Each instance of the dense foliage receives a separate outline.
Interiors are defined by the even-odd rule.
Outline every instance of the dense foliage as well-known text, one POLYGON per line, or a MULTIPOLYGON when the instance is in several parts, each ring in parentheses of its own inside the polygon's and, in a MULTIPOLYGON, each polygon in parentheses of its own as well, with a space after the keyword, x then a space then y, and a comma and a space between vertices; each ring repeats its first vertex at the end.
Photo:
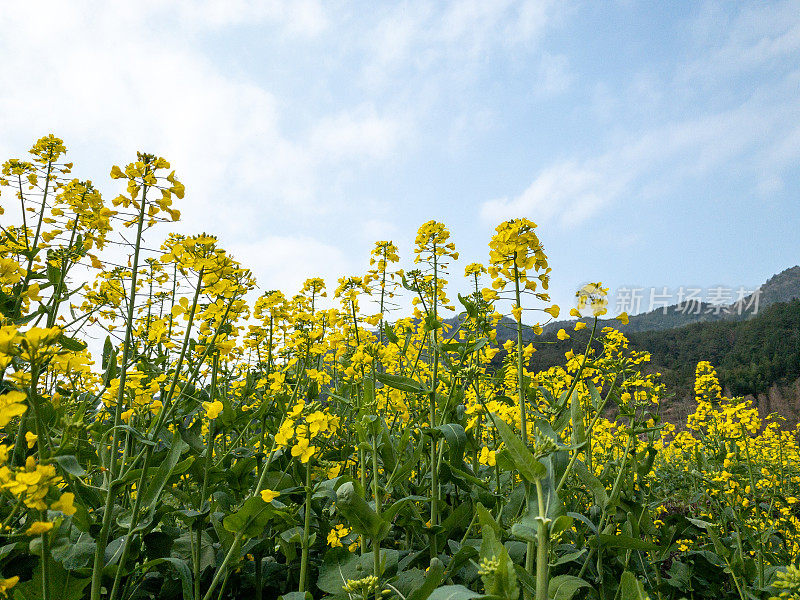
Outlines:
MULTIPOLYGON (((790 383, 800 377, 800 300, 772 304, 748 320, 740 321, 733 320, 691 324, 653 331, 625 332, 632 348, 649 352, 651 356, 649 369, 660 373, 668 395, 680 400, 692 397, 696 363, 707 360, 716 366, 722 386, 734 395, 755 395, 766 393, 771 386, 777 383, 790 383)), ((574 334, 570 340, 562 341, 558 339, 556 330, 549 328, 538 339, 537 352, 532 361, 533 369, 544 370, 562 363, 564 354, 575 342, 586 345, 589 335, 588 329, 574 334)), ((502 352, 494 361, 497 365, 502 364, 502 352)), ((525 341, 532 340, 534 334, 526 332, 525 341)))
POLYGON ((180 216, 172 203, 185 192, 166 160, 146 153, 111 174, 125 189, 108 207, 92 182, 73 179, 62 141, 50 135, 36 142, 28 159, 3 163, 3 197, 19 202, 19 223, 3 223, 0 262, 0 432, 0 594, 23 599, 227 598, 465 600, 680 597, 767 598, 800 590, 798 497, 800 454, 796 433, 761 420, 749 402, 722 397, 714 368, 706 361, 696 365, 696 409, 681 432, 660 420, 663 385, 648 365, 649 354, 629 348, 625 335, 597 320, 606 313, 606 290, 598 283, 583 287, 571 312, 588 339, 568 350, 560 365, 536 372, 530 365, 538 343, 523 343, 523 320, 537 333, 561 312, 548 297, 550 267, 532 221, 517 219, 500 224, 489 244, 489 261, 463 269, 471 292, 457 299, 467 318, 454 328, 443 317, 455 310, 446 281, 459 255, 446 227, 434 220, 420 226, 415 242, 413 270, 399 270, 399 250, 388 240, 375 244, 367 274, 340 278, 329 303, 324 281, 311 277, 294 297, 272 290, 253 299, 255 280, 209 235, 168 235, 157 252, 144 245, 145 231, 180 216), (501 349, 494 341, 504 312, 512 317, 515 336, 502 344, 506 357, 498 369, 488 368, 501 349), (400 292, 410 296, 414 314, 389 319, 400 292), (94 361, 85 343, 100 331, 108 337, 94 361), (113 262, 126 243, 130 256, 113 262))

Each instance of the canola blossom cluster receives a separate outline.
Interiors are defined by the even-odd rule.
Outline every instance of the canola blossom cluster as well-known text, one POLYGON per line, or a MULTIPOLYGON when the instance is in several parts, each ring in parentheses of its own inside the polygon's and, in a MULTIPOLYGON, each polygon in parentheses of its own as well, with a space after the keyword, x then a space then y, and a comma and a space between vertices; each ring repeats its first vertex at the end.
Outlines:
POLYGON ((608 320, 607 290, 599 281, 582 286, 568 314, 578 321, 554 323, 562 312, 547 293, 553 275, 535 223, 522 217, 499 224, 488 243, 487 262, 465 265, 463 282, 451 283, 459 254, 445 223, 426 221, 417 232, 408 270, 401 268, 401 249, 388 239, 374 244, 366 273, 343 276, 331 287, 311 276, 298 292, 257 290, 255 278, 209 234, 159 234, 160 226, 180 218, 173 204, 187 193, 166 159, 145 153, 109 173, 125 190, 108 204, 95 183, 74 178, 63 141, 51 135, 36 142, 26 158, 2 163, 0 214, 15 214, 0 234, 0 597, 82 600, 251 598, 445 600, 728 598, 741 600, 800 597, 800 447, 797 427, 760 411, 750 400, 726 397, 713 365, 697 364, 693 411, 682 422, 667 422, 662 413, 670 400, 647 352, 632 349, 619 327, 629 322, 625 313, 608 320), (566 350, 561 365, 540 369, 536 358, 549 325, 566 350), (399 313, 400 296, 410 298, 411 314, 399 313))

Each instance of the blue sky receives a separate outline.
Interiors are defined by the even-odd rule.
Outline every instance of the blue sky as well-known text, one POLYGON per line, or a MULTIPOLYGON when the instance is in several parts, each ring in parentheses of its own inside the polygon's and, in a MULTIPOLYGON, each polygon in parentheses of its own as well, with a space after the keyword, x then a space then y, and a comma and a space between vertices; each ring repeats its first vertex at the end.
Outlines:
POLYGON ((800 262, 800 2, 578 2, 465 0, 458 2, 347 2, 218 0, 162 2, 0 2, 0 56, 5 57, 0 95, 0 157, 20 156, 39 136, 52 132, 65 139, 78 176, 92 179, 111 199, 116 189, 108 177, 111 164, 126 164, 141 149, 168 157, 187 188, 180 232, 213 232, 257 277, 261 288, 292 292, 307 277, 362 273, 375 239, 394 239, 408 267, 416 228, 431 218, 446 222, 463 257, 452 269, 458 280, 466 263, 486 260, 488 239, 499 221, 521 215, 535 221, 551 261, 553 298, 567 304, 581 283, 600 280, 612 287, 755 286, 774 273, 800 262))

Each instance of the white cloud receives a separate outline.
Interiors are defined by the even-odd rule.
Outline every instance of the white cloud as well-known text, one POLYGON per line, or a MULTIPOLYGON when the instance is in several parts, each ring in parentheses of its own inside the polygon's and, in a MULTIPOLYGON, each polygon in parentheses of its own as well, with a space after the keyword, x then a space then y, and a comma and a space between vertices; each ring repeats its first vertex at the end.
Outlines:
POLYGON ((404 128, 401 119, 378 116, 374 106, 362 106, 349 111, 323 118, 315 126, 311 133, 309 142, 312 150, 321 160, 347 160, 368 158, 383 159, 389 156, 396 147, 404 133, 404 128))
POLYGON ((780 101, 782 95, 778 93, 778 101, 775 105, 772 98, 757 96, 737 108, 649 129, 625 136, 606 152, 595 157, 560 161, 541 170, 526 189, 518 196, 493 199, 483 203, 480 213, 483 219, 490 222, 521 216, 553 222, 568 227, 580 224, 623 197, 631 201, 649 190, 659 189, 660 193, 681 181, 702 177, 716 170, 734 168, 747 169, 754 180, 754 189, 762 192, 780 189, 780 174, 789 162, 789 154, 796 160, 800 155, 799 132, 800 106, 780 101), (782 160, 768 164, 768 157, 774 156, 775 148, 783 149, 782 160))
POLYGON ((329 20, 322 3, 316 0, 179 0, 166 3, 159 0, 148 0, 134 4, 126 3, 132 8, 131 12, 150 17, 172 19, 184 26, 202 29, 220 29, 236 25, 245 25, 249 26, 265 23, 279 23, 286 34, 314 37, 324 31, 329 26, 329 20))
POLYGON ((534 84, 534 94, 541 96, 546 96, 560 94, 568 90, 573 81, 574 77, 569 68, 569 62, 567 57, 563 55, 556 55, 544 53, 541 58, 538 70, 536 82, 534 84))
POLYGON ((558 221, 566 223, 578 223, 591 216, 612 198, 616 197, 628 182, 624 175, 612 176, 600 165, 607 161, 607 157, 599 160, 587 161, 582 164, 570 161, 555 164, 541 171, 528 188, 516 197, 495 199, 484 203, 481 208, 481 217, 488 222, 495 222, 511 218, 524 216, 545 221, 558 221))
POLYGON ((764 67, 772 68, 783 59, 796 57, 800 49, 800 11, 795 0, 772 3, 757 3, 753 6, 745 7, 728 22, 720 22, 720 15, 713 12, 703 15, 696 24, 701 42, 697 57, 686 65, 678 75, 685 83, 705 86, 725 80, 731 76, 764 67), (722 41, 716 39, 721 31, 722 41))
POLYGON ((494 198, 481 204, 481 216, 488 221, 524 216, 554 222, 562 226, 576 226, 623 199, 631 205, 644 196, 663 195, 680 183, 730 171, 751 177, 752 192, 765 195, 781 191, 784 171, 800 159, 800 106, 797 102, 797 87, 800 81, 797 59, 800 49, 800 12, 795 1, 770 4, 758 3, 722 20, 718 10, 705 11, 694 23, 698 47, 684 63, 676 65, 674 73, 637 72, 628 85, 616 90, 604 82, 595 84, 591 106, 598 119, 622 128, 622 132, 610 134, 606 151, 593 156, 575 154, 538 170, 529 186, 517 196, 494 198), (708 109, 697 98, 699 88, 719 87, 708 109), (774 76, 737 81, 737 76, 754 70, 774 76), (699 115, 675 108, 688 103, 699 115))
POLYGON ((280 289, 289 296, 299 291, 306 279, 313 277, 322 277, 326 282, 330 296, 335 288, 338 277, 352 270, 352 266, 339 248, 323 243, 316 239, 303 236, 269 236, 257 241, 233 244, 230 249, 235 257, 247 257, 246 265, 255 274, 260 290, 265 291, 273 289, 280 289))
POLYGON ((367 37, 364 77, 368 86, 378 88, 396 83, 392 76, 399 72, 406 73, 416 79, 436 73, 449 80, 472 80, 480 67, 489 64, 494 53, 537 44, 546 29, 567 9, 568 4, 544 0, 458 0, 440 4, 419 1, 403 3, 381 13, 371 35, 367 37))
MULTIPOLYGON (((327 18, 317 2, 206 1, 201 3, 187 2, 170 3, 78 2, 4 3, 0 11, 0 55, 13 58, 4 62, 3 80, 14 84, 0 86, 0 158, 23 155, 37 137, 52 132, 64 139, 76 165, 75 176, 93 178, 103 191, 111 188, 107 175, 111 166, 135 160, 137 149, 168 157, 188 192, 180 207, 184 221, 175 227, 183 232, 210 231, 227 240, 260 238, 272 215, 307 217, 333 211, 337 200, 325 195, 333 171, 344 162, 359 170, 389 159, 412 128, 396 113, 385 115, 367 101, 319 115, 309 113, 302 124, 286 124, 286 100, 261 82, 227 70, 214 58, 213 49, 197 41, 197 29, 228 29, 236 25, 266 22, 281 35, 315 35, 327 28, 327 18)), ((264 260, 261 255, 240 255, 243 265, 264 260)), ((319 247, 329 259, 340 255, 340 249, 319 247)), ((292 268, 270 269, 270 273, 293 276, 292 268)), ((314 271, 311 265, 303 265, 303 273, 314 271)), ((256 252, 256 246, 243 246, 245 250, 256 252)), ((291 240, 281 238, 285 248, 291 240)))

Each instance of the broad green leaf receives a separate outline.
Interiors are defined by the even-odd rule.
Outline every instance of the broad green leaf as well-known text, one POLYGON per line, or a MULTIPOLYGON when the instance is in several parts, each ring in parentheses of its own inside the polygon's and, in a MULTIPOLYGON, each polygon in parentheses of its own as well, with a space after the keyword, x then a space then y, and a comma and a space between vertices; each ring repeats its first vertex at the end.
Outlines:
POLYGON ((49 263, 48 262, 46 269, 47 277, 50 282, 55 285, 59 283, 61 279, 61 269, 49 263))
POLYGON ((179 432, 176 431, 173 436, 172 444, 168 453, 164 460, 159 467, 149 486, 145 490, 142 496, 142 506, 145 507, 151 506, 157 500, 171 476, 183 452, 188 449, 188 445, 182 439, 179 432))
POLYGON ((535 579, 521 565, 515 564, 514 569, 523 590, 532 597, 534 597, 536 593, 536 586, 535 579))
POLYGON ((177 572, 181 581, 183 600, 191 600, 194 598, 192 573, 186 561, 172 557, 165 557, 152 560, 145 562, 142 566, 142 570, 145 572, 151 568, 163 564, 170 564, 177 572))
POLYGON ((299 591, 294 591, 282 595, 278 597, 278 600, 312 600, 313 597, 310 591, 301 592, 299 591))
POLYGON ((643 460, 640 461, 637 467, 637 473, 640 478, 644 478, 652 470, 657 452, 655 448, 649 445, 644 452, 646 455, 643 460))
POLYGON ((387 508, 381 513, 381 518, 385 521, 390 524, 400 509, 413 499, 410 497, 406 497, 395 502, 387 508))
POLYGON ((712 523, 704 520, 686 517, 688 521, 697 527, 701 529, 706 529, 713 526, 712 523))
POLYGON ((375 396, 375 392, 373 383, 371 379, 365 379, 362 386, 363 392, 363 400, 365 405, 369 406, 373 404, 375 396))
POLYGON ((394 331, 393 327, 388 323, 384 323, 384 336, 386 340, 390 343, 394 344, 398 344, 399 338, 394 331))
POLYGON ((624 571, 622 575, 620 583, 622 600, 649 600, 648 596, 645 592, 643 586, 630 571, 624 571))
POLYGON ((640 539, 622 535, 601 534, 598 536, 590 539, 589 543, 592 545, 599 545, 605 547, 612 547, 623 548, 633 550, 657 550, 661 547, 654 543, 640 539))
POLYGON ((54 456, 53 459, 64 471, 76 477, 83 477, 87 472, 79 465, 77 458, 73 455, 61 455, 59 456, 54 456))
POLYGON ((319 569, 319 575, 316 584, 322 591, 332 595, 338 595, 342 593, 342 587, 348 579, 359 579, 356 567, 359 563, 360 555, 351 553, 345 548, 341 547, 331 549, 326 553, 322 564, 319 569))
MULTIPOLYGON (((343 586, 349 579, 360 579, 373 573, 373 553, 369 552, 363 555, 351 553, 345 548, 334 548, 327 552, 319 569, 319 574, 316 584, 322 591, 335 596, 341 595, 343 586)), ((396 550, 382 549, 380 554, 382 570, 385 574, 397 570, 399 554, 396 550)))
MULTIPOLYGON (((76 574, 65 570, 61 565, 50 559, 48 566, 50 597, 59 600, 78 600, 84 597, 84 589, 91 583, 91 579, 87 577, 80 577, 76 574)), ((33 578, 27 581, 18 583, 13 589, 13 598, 21 600, 40 600, 42 596, 42 564, 39 560, 33 572, 33 578)))
POLYGON ((551 600, 571 600, 577 591, 584 587, 592 587, 588 582, 578 577, 569 575, 559 575, 552 578, 549 583, 548 590, 548 595, 551 600))
POLYGON ((475 302, 469 298, 458 294, 459 301, 464 307, 466 311, 468 316, 473 319, 477 318, 477 308, 475 302))
POLYGON ((386 385, 395 389, 412 393, 427 393, 430 391, 416 380, 403 376, 377 372, 375 375, 377 380, 386 385))
POLYGON ((84 342, 61 334, 58 338, 58 343, 65 349, 74 352, 79 352, 85 349, 88 345, 84 342))
POLYGON ((567 515, 560 515, 551 523, 550 530, 550 536, 553 537, 558 535, 564 531, 572 527, 574 521, 573 518, 567 515))
POLYGON ((517 600, 520 591, 514 564, 509 555, 507 548, 501 545, 498 553, 491 556, 487 556, 481 551, 482 558, 497 561, 497 568, 485 573, 480 576, 483 583, 486 593, 491 596, 511 600, 517 600))
POLYGON ((360 534, 372 539, 382 539, 388 531, 389 525, 387 521, 378 516, 374 509, 367 504, 362 495, 353 482, 347 481, 338 488, 336 504, 337 509, 345 518, 354 530, 360 534))
POLYGON ((170 535, 161 531, 152 531, 142 537, 146 555, 150 559, 154 559, 168 557, 174 544, 174 538, 170 535))
POLYGON ((432 593, 442 581, 444 573, 444 566, 438 558, 432 558, 423 584, 409 595, 405 600, 427 600, 432 593))
POLYGON ((245 537, 254 537, 260 535, 266 527, 269 521, 275 514, 276 510, 272 503, 266 503, 259 497, 254 497, 248 499, 236 513, 226 516, 223 520, 223 525, 225 529, 233 533, 242 532, 245 537))
POLYGON ((530 482, 534 483, 546 475, 546 469, 544 465, 535 459, 533 455, 523 442, 503 420, 495 415, 493 420, 500 435, 506 445, 509 455, 520 475, 530 482))
POLYGON ((457 552, 453 556, 450 562, 447 566, 448 575, 454 575, 465 565, 471 560, 476 561, 479 559, 479 554, 478 549, 471 545, 465 544, 459 548, 457 552))
POLYGON ((462 585, 449 585, 437 588, 432 592, 428 598, 428 600, 470 600, 483 597, 483 594, 473 591, 462 585))
POLYGON ((110 336, 107 336, 105 340, 103 348, 102 355, 101 367, 106 370, 108 364, 114 350, 114 347, 111 341, 110 336))
POLYGON ((605 487, 599 479, 589 472, 587 468, 583 462, 579 460, 574 463, 573 468, 577 476, 593 495, 595 503, 601 508, 605 508, 609 500, 608 494, 605 487))

